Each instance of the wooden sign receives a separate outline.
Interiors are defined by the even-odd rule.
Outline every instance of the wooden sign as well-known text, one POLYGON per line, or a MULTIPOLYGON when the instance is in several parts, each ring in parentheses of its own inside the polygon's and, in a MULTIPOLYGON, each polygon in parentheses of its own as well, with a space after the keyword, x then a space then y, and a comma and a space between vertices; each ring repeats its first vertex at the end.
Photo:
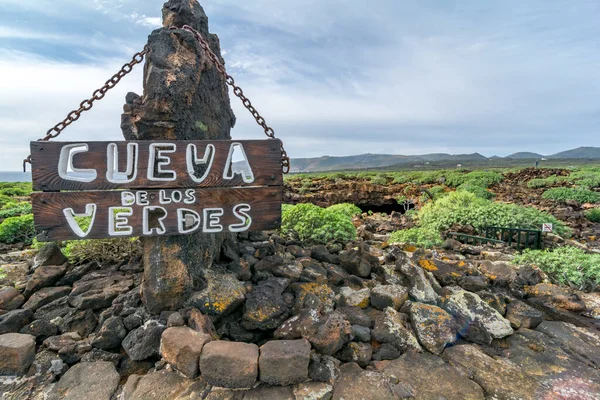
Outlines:
POLYGON ((283 180, 281 166, 280 140, 252 141, 149 141, 105 142, 31 142, 33 188, 44 192, 33 193, 32 199, 35 227, 42 232, 37 240, 94 239, 120 237, 174 235, 197 233, 239 232, 274 229, 280 225, 283 194, 283 180))

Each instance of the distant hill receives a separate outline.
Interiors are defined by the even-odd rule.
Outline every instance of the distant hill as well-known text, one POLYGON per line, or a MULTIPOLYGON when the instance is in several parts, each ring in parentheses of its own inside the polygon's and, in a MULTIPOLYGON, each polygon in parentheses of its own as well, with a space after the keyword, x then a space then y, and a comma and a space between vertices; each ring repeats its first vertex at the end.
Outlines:
POLYGON ((480 165, 495 162, 502 162, 512 160, 535 160, 543 158, 550 159, 595 159, 600 160, 600 147, 581 147, 576 149, 570 150, 547 156, 532 152, 519 152, 503 157, 495 156, 488 158, 478 153, 466 154, 456 154, 438 153, 418 155, 363 154, 359 155, 335 157, 327 156, 312 158, 297 158, 291 160, 291 172, 320 172, 380 168, 396 166, 401 168, 414 167, 424 167, 430 164, 443 165, 463 164, 472 165, 480 165))
POLYGON ((546 158, 563 159, 600 159, 600 148, 596 147, 580 147, 578 148, 561 152, 546 157, 546 158))
POLYGON ((546 157, 540 154, 529 152, 518 152, 507 156, 504 158, 521 159, 536 159, 546 157))

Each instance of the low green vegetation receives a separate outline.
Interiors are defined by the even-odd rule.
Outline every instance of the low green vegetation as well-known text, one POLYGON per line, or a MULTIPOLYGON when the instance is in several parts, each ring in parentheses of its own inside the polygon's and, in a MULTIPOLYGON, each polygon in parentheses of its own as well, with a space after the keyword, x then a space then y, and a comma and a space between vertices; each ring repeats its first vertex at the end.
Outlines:
POLYGON ((281 232, 284 234, 291 234, 303 241, 325 244, 332 241, 344 242, 352 240, 356 238, 356 229, 352 222, 352 215, 360 214, 361 210, 357 207, 350 204, 339 204, 326 208, 322 208, 312 204, 300 204, 296 205, 283 205, 282 210, 282 219, 281 232))
POLYGON ((11 244, 22 242, 26 244, 31 244, 36 234, 33 221, 33 213, 19 216, 11 217, 4 220, 0 225, 0 243, 11 244))
POLYGON ((559 187, 547 190, 542 194, 542 198, 557 201, 564 202, 572 200, 581 203, 600 203, 600 192, 595 192, 588 189, 582 188, 571 188, 559 187))
POLYGON ((485 227, 492 226, 527 228, 539 229, 542 223, 554 223, 555 232, 562 235, 568 234, 569 230, 564 224, 551 215, 530 207, 525 207, 512 204, 495 202, 479 197, 472 193, 465 191, 452 192, 436 201, 425 204, 418 212, 416 216, 417 226, 409 230, 394 232, 391 237, 391 241, 409 241, 419 246, 430 247, 441 242, 441 233, 448 230, 454 225, 471 225, 479 234, 483 233, 485 227))
POLYGON ((533 189, 550 187, 568 181, 568 177, 563 176, 552 175, 546 178, 538 178, 532 179, 527 182, 527 186, 533 189))
POLYGON ((547 250, 534 250, 526 249, 521 255, 517 255, 512 262, 518 265, 525 265, 529 264, 538 266, 556 282, 573 285, 582 290, 594 290, 600 283, 600 254, 587 254, 583 250, 570 246, 557 248, 551 251, 547 250))
POLYGON ((383 175, 374 175, 370 180, 371 184, 376 185, 387 185, 388 181, 388 179, 383 175))
POLYGON ((19 216, 32 213, 32 207, 30 203, 26 202, 21 202, 17 203, 9 203, 4 206, 0 209, 0 218, 7 218, 12 217, 19 216))
POLYGON ((596 209, 592 209, 585 212, 585 215, 588 220, 592 222, 600 223, 600 208, 594 208, 596 209))

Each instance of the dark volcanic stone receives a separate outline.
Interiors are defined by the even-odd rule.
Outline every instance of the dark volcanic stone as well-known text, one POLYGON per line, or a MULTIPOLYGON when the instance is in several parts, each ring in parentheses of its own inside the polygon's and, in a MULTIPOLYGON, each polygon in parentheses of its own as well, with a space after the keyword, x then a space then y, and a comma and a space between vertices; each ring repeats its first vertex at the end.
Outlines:
POLYGON ((50 303, 42 307, 35 311, 34 316, 35 319, 53 320, 53 319, 64 316, 69 313, 69 311, 73 309, 69 306, 68 302, 68 298, 69 297, 65 296, 50 303))
POLYGON ((80 310, 72 309, 58 321, 57 319, 57 324, 61 333, 72 332, 77 332, 82 337, 86 337, 93 332, 97 324, 98 320, 95 314, 90 310, 80 310))
POLYGON ((259 352, 258 348, 255 344, 221 341, 213 341, 204 345, 200 359, 200 373, 205 380, 212 385, 229 388, 250 388, 254 386, 258 375, 258 366, 259 352))
POLYGON ((42 342, 48 337, 56 335, 58 331, 58 327, 53 323, 47 320, 36 320, 20 329, 20 333, 29 334, 35 337, 37 342, 42 342))
POLYGON ((332 255, 326 247, 322 245, 318 245, 311 248, 311 257, 321 262, 333 264, 339 264, 340 260, 339 256, 332 255))
POLYGON ((121 343, 126 336, 127 332, 124 326, 123 321, 120 317, 111 317, 106 320, 92 342, 93 347, 101 349, 110 349, 120 347, 121 343))
POLYGON ((156 321, 152 320, 147 322, 142 326, 130 332, 121 343, 125 351, 130 358, 135 361, 140 361, 152 357, 158 356, 159 354, 160 341, 162 333, 166 328, 166 326, 160 324, 156 321))
POLYGON ((11 286, 8 286, 0 289, 0 310, 8 311, 12 311, 17 309, 22 306, 25 301, 24 296, 22 296, 18 290, 11 286))
POLYGON ((260 375, 260 380, 271 385, 278 385, 283 386, 296 384, 308 380, 308 371, 311 346, 304 338, 299 340, 285 341, 269 341, 260 347, 259 367, 260 375))
POLYGON ((324 355, 320 355, 317 353, 312 353, 309 368, 309 375, 310 379, 320 382, 327 382, 333 384, 337 379, 340 373, 339 369, 340 361, 331 356, 324 355))
POLYGON ((65 274, 65 275, 56 282, 56 285, 61 286, 71 286, 77 281, 81 279, 89 273, 99 269, 99 265, 95 262, 88 263, 71 267, 65 274))
POLYGON ((71 291, 71 287, 66 286, 64 287, 51 287, 43 288, 31 295, 29 299, 23 306, 24 309, 28 309, 34 312, 41 307, 50 303, 58 299, 68 295, 71 291))
POLYGON ((68 261, 61 251, 59 246, 54 242, 52 242, 47 244, 39 250, 34 259, 33 269, 43 266, 51 266, 62 265, 68 261))
POLYGON ((33 314, 30 310, 19 309, 9 312, 0 316, 0 334, 13 333, 17 333, 24 326, 32 322, 33 318, 33 314))
POLYGON ((30 278, 28 282, 25 290, 23 293, 26 297, 37 291, 42 288, 50 286, 57 282, 66 272, 66 265, 62 265, 60 266, 43 266, 36 269, 34 273, 30 278))
POLYGON ((340 255, 340 265, 349 273, 361 277, 369 277, 371 270, 379 266, 379 259, 376 257, 370 254, 368 245, 364 243, 360 243, 355 247, 345 252, 340 255))
POLYGON ((289 316, 289 309, 283 298, 282 294, 289 284, 289 280, 282 278, 271 278, 259 283, 247 296, 246 302, 244 306, 244 312, 242 320, 242 326, 247 329, 256 329, 267 330, 277 328, 289 316))

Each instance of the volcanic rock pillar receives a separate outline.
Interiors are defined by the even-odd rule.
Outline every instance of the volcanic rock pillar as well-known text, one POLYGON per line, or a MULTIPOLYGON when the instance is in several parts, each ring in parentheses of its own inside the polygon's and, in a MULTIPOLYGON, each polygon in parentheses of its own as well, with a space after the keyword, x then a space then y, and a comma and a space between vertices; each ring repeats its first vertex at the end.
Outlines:
MULTIPOLYGON (((235 117, 231 108, 226 83, 199 45, 191 33, 180 29, 170 31, 168 27, 188 25, 199 31, 209 42, 213 51, 220 57, 220 48, 217 36, 209 33, 207 16, 197 0, 169 0, 163 7, 163 28, 153 31, 149 37, 148 43, 151 51, 147 57, 144 69, 144 83, 142 97, 130 92, 127 96, 121 126, 124 137, 128 140, 205 140, 230 139, 230 129, 235 125, 235 117)), ((202 270, 210 267, 219 254, 225 235, 192 234, 184 236, 178 236, 143 238, 144 250, 144 271, 142 287, 142 297, 148 309, 153 313, 176 309, 181 306, 192 291, 202 286, 202 270)))

